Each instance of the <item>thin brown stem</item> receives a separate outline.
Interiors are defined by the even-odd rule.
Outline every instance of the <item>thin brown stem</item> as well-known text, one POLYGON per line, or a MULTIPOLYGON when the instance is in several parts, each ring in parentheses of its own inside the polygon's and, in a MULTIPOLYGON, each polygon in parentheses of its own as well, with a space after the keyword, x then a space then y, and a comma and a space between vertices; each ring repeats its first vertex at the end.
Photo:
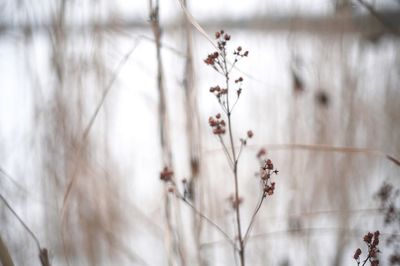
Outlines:
POLYGON ((218 135, 218 138, 223 148, 223 150, 227 158, 229 164, 232 170, 233 170, 234 164, 234 160, 229 153, 229 151, 226 145, 225 144, 225 143, 220 135, 218 135))
POLYGON ((249 225, 243 238, 243 244, 245 247, 248 238, 249 238, 250 233, 253 225, 255 221, 256 216, 260 209, 265 198, 265 196, 264 191, 263 191, 260 199, 251 218, 249 225))
POLYGON ((39 251, 39 258, 41 262, 42 266, 50 266, 50 264, 47 249, 45 248, 42 249, 39 241, 35 234, 33 232, 25 223, 15 211, 4 197, 0 194, 0 198, 3 202, 5 205, 17 219, 28 233, 33 239, 39 251))
POLYGON ((15 211, 4 197, 0 194, 0 199, 2 200, 5 205, 17 219, 20 223, 33 239, 38 249, 41 250, 40 243, 38 239, 34 233, 31 230, 20 217, 15 211))
POLYGON ((227 241, 232 244, 235 249, 236 250, 237 250, 236 245, 235 243, 227 233, 218 225, 205 215, 203 213, 196 209, 196 207, 191 204, 188 200, 178 193, 176 194, 179 199, 180 199, 187 205, 197 214, 202 218, 205 220, 218 231, 225 237, 227 241))
POLYGON ((363 262, 362 266, 364 266, 366 263, 370 258, 370 253, 365 260, 363 262))
POLYGON ((235 161, 238 162, 241 154, 243 150, 245 145, 244 144, 242 141, 240 148, 239 147, 239 151, 237 157, 236 159, 235 157, 235 161))
MULTIPOLYGON (((226 54, 226 50, 222 50, 222 55, 225 71, 225 77, 227 93, 226 95, 227 101, 227 110, 228 128, 229 136, 231 147, 232 156, 235 160, 234 162, 233 171, 235 187, 235 200, 239 203, 239 197, 238 174, 238 162, 236 159, 236 154, 233 135, 232 127, 231 112, 229 104, 229 74, 227 66, 226 54)), ((242 236, 240 214, 240 208, 238 203, 235 209, 236 213, 236 220, 238 236, 239 246, 239 250, 238 250, 240 261, 240 266, 245 266, 244 248, 242 236)))

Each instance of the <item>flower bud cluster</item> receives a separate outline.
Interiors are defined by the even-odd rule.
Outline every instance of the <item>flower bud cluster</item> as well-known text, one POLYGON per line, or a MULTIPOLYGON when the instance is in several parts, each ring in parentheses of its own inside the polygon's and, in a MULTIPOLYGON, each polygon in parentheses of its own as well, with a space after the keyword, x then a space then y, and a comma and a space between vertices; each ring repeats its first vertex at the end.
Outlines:
POLYGON ((208 121, 210 126, 213 130, 213 134, 216 135, 221 135, 225 134, 226 130, 226 128, 225 130, 226 125, 225 121, 221 118, 221 114, 219 113, 213 117, 209 117, 209 119, 208 121))
POLYGON ((268 159, 264 161, 264 165, 261 167, 261 171, 260 175, 264 188, 263 186, 264 192, 264 196, 270 196, 274 193, 275 187, 275 182, 272 182, 271 179, 272 174, 278 174, 278 170, 274 169, 274 167, 272 161, 269 159, 268 159))
MULTIPOLYGON (((368 248, 368 253, 367 257, 364 261, 364 265, 366 261, 369 261, 371 266, 378 266, 379 264, 378 253, 380 252, 378 247, 379 243, 379 239, 380 233, 381 232, 377 231, 373 233, 369 232, 363 237, 363 239, 366 244, 368 248)), ((360 255, 363 253, 359 247, 355 252, 353 256, 353 257, 357 262, 359 266, 360 263, 360 259, 361 261, 360 255)))
POLYGON ((210 87, 210 90, 209 91, 215 95, 218 99, 220 99, 222 95, 226 95, 228 91, 227 89, 221 88, 218 85, 214 87, 210 87))

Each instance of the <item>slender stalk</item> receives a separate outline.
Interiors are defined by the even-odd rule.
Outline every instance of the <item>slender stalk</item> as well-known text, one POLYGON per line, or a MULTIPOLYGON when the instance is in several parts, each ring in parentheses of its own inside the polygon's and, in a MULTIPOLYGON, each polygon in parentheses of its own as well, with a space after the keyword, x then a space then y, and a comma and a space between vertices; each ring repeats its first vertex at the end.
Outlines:
POLYGON ((253 225, 255 221, 256 216, 260 209, 265 198, 264 190, 261 197, 261 198, 258 203, 254 212, 252 216, 248 227, 245 234, 244 233, 243 241, 243 245, 245 246, 248 239, 253 225))
MULTIPOLYGON (((226 97, 227 105, 227 114, 228 126, 229 138, 231 146, 232 158, 234 158, 233 173, 234 177, 235 193, 235 200, 239 203, 239 197, 238 174, 238 160, 237 160, 232 129, 231 111, 229 104, 229 73, 227 65, 226 52, 225 49, 222 53, 224 67, 225 73, 225 77, 227 93, 226 97)), ((238 250, 240 261, 240 266, 245 266, 244 247, 243 243, 241 225, 239 204, 238 203, 235 209, 236 213, 236 220, 238 236, 239 246, 239 250, 238 250)))
POLYGON ((237 248, 234 241, 231 238, 223 229, 209 218, 201 212, 195 208, 192 203, 191 203, 185 198, 180 195, 177 196, 187 205, 198 215, 205 220, 212 226, 217 230, 225 237, 228 242, 232 244, 235 249, 236 251, 237 249, 237 248))
MULTIPOLYGON (((159 129, 160 143, 162 155, 162 158, 164 166, 172 166, 172 152, 169 133, 168 117, 165 88, 164 83, 164 71, 161 53, 161 38, 162 32, 159 19, 159 0, 149 0, 150 20, 155 42, 157 67, 157 84, 159 101, 158 108, 159 129)), ((178 242, 176 235, 179 235, 179 231, 173 228, 171 208, 172 205, 166 191, 164 197, 165 203, 164 208, 166 227, 166 243, 168 250, 168 265, 173 265, 174 255, 175 255, 181 260, 182 264, 186 264, 181 251, 181 247, 178 242)))
POLYGON ((370 255, 367 256, 367 257, 363 262, 362 266, 364 266, 369 259, 370 259, 370 255))
MULTIPOLYGON (((20 217, 4 197, 0 193, 0 198, 3 202, 5 205, 17 219, 24 228, 33 239, 39 251, 39 258, 41 262, 42 266, 50 266, 50 264, 48 256, 48 252, 46 248, 41 248, 39 240, 33 232, 20 217)), ((2 247, 0 247, 2 249, 1 252, 4 252, 7 250, 2 247)), ((7 254, 5 253, 4 254, 0 254, 2 256, 6 256, 7 254)), ((7 265, 11 265, 13 264, 9 264, 7 265)))
POLYGON ((38 239, 34 233, 32 231, 20 217, 11 206, 5 198, 1 195, 0 194, 0 199, 2 200, 4 204, 11 212, 17 219, 19 222, 24 228, 32 238, 34 241, 39 251, 40 250, 41 250, 40 244, 38 239))

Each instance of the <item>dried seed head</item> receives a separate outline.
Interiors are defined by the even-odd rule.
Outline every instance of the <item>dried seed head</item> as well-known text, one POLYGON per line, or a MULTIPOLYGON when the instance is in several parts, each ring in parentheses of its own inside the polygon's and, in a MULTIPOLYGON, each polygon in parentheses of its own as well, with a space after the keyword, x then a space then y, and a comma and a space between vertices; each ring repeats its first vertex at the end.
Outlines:
POLYGON ((257 154, 257 158, 259 158, 259 160, 262 156, 266 155, 267 152, 266 151, 264 148, 261 148, 257 154))
POLYGON ((168 167, 164 167, 163 171, 160 174, 160 179, 163 181, 167 182, 171 180, 173 175, 173 171, 171 171, 168 167))
POLYGON ((360 248, 358 248, 355 252, 353 257, 355 260, 359 260, 359 257, 361 254, 362 253, 360 248))

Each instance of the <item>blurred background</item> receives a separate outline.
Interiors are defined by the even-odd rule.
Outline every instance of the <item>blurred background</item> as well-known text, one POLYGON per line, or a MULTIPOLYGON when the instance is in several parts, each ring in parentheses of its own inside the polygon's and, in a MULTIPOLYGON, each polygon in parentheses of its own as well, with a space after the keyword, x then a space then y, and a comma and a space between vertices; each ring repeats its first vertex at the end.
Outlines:
MULTIPOLYGON (((232 37, 228 51, 240 45, 250 53, 231 73, 234 78, 242 76, 244 80, 242 94, 233 114, 233 133, 238 146, 249 128, 255 132, 239 161, 239 184, 243 227, 247 227, 260 195, 260 184, 254 173, 259 171, 258 151, 264 147, 278 170, 275 193, 263 203, 248 242, 246 260, 248 265, 357 265, 352 256, 358 247, 366 250, 362 238, 369 231, 381 230, 381 265, 391 265, 390 256, 398 247, 386 243, 387 238, 400 235, 400 218, 393 223, 385 221, 386 206, 378 195, 383 184, 400 185, 398 159, 400 155, 400 2, 396 0, 369 1, 365 0, 276 0, 164 1, 48 0, 37 1, 1 0, 0 5, 0 193, 0 239, 7 247, 16 265, 40 265, 37 244, 6 205, 5 200, 35 234, 42 248, 48 248, 51 265, 236 265, 232 248, 219 232, 171 194, 166 193, 167 187, 159 178, 164 165, 172 168, 179 189, 184 189, 181 180, 187 179, 193 205, 220 226, 234 239, 235 233, 234 211, 229 200, 234 190, 233 178, 221 147, 208 125, 208 118, 222 111, 209 88, 225 81, 202 61, 216 48, 192 24, 198 23, 212 39, 216 30, 225 29, 232 37), (185 5, 194 18, 188 20, 180 5, 185 5)), ((400 206, 400 198, 392 194, 390 206, 400 206)))

